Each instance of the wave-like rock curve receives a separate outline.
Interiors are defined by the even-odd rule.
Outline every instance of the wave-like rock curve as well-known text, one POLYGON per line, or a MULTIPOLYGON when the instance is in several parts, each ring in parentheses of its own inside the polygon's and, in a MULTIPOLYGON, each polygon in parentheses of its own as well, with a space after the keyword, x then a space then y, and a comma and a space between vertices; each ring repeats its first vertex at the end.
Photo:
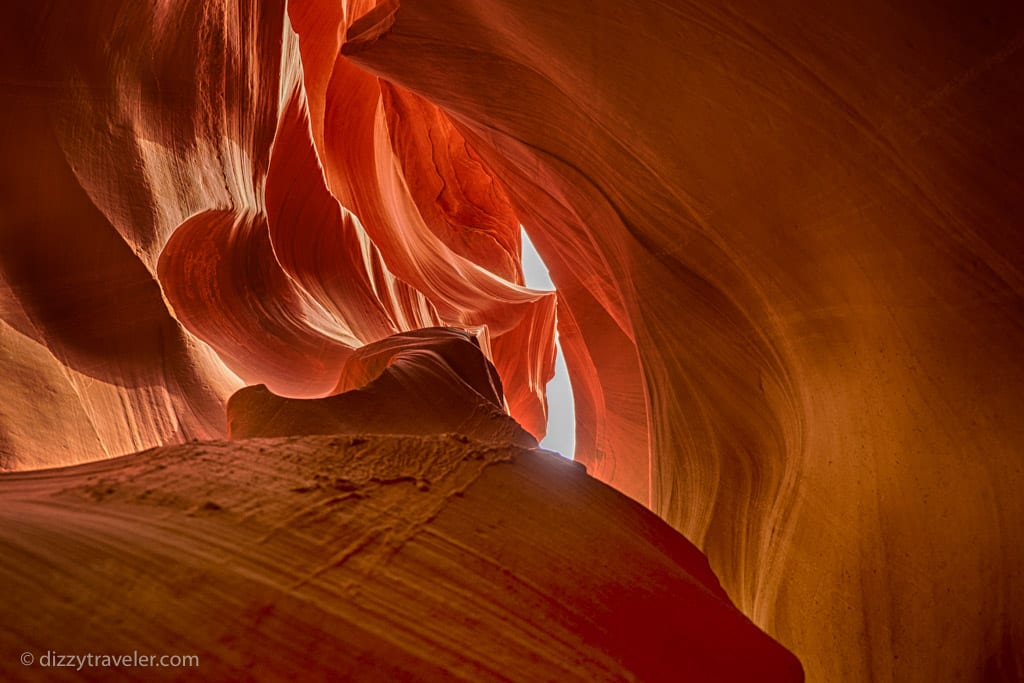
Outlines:
POLYGON ((470 430, 482 438, 531 445, 546 429, 544 385, 553 372, 555 319, 577 396, 577 455, 594 474, 655 511, 702 548, 741 610, 801 657, 812 680, 1014 680, 1024 675, 1024 593, 1013 577, 1024 574, 1021 446, 1024 327, 1023 138, 1016 113, 1024 99, 1024 8, 1010 2, 939 3, 925 12, 914 2, 869 0, 854 6, 763 4, 501 0, 230 0, 145 4, 114 0, 66 4, 42 1, 12 8, 0 34, 0 142, 7 162, 0 173, 0 469, 15 470, 68 464, 194 439, 235 435, 334 429, 470 430), (551 271, 558 297, 521 286, 519 224, 524 223, 551 271), (397 407, 402 386, 456 398, 371 421, 366 402, 397 407))

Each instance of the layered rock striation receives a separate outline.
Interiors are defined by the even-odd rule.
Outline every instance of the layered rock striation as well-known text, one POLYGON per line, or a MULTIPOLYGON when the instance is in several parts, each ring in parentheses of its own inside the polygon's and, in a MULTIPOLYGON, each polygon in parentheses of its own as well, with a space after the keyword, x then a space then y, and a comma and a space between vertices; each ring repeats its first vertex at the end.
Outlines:
POLYGON ((546 430, 545 384, 553 372, 555 326, 566 355, 576 399, 578 457, 594 475, 646 506, 698 545, 741 611, 801 658, 811 680, 1012 681, 1024 676, 1024 552, 1022 361, 1024 342, 1024 134, 1017 113, 1024 99, 1024 8, 1013 2, 867 2, 839 5, 491 0, 96 2, 15 6, 0 33, 1 143, 6 160, 0 178, 0 468, 18 470, 64 465, 197 439, 361 431, 424 436, 457 431, 506 448, 531 448, 546 430), (524 288, 519 261, 521 223, 550 268, 558 296, 524 288))

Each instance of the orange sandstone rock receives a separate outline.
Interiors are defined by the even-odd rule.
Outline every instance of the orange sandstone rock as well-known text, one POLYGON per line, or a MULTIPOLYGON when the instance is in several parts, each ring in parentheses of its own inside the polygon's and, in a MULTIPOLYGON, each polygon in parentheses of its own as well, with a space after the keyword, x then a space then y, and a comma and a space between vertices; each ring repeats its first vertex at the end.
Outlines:
POLYGON ((234 438, 269 437, 309 434, 365 434, 425 435, 455 433, 489 443, 512 443, 524 448, 537 448, 537 441, 506 413, 501 381, 474 336, 454 330, 433 328, 397 335, 359 349, 345 362, 336 394, 321 399, 290 399, 274 395, 264 386, 248 387, 231 396, 227 408, 229 437, 234 438))
POLYGON ((386 22, 354 24, 341 48, 353 62, 441 107, 499 177, 559 288, 561 336, 582 418, 576 454, 594 474, 644 502, 700 545, 740 607, 802 658, 811 680, 1010 681, 1024 676, 1024 592, 1013 577, 1024 574, 1023 416, 1019 395, 1024 384, 1024 270, 1024 138, 1017 113, 1024 102, 1024 7, 1017 3, 782 3, 403 0, 386 22))
MULTIPOLYGON (((1024 141, 1017 113, 1024 98, 1024 7, 1012 2, 864 2, 853 4, 494 0, 230 0, 142 3, 114 0, 62 3, 41 1, 11 7, 0 31, 0 152, 0 469, 13 470, 70 464, 224 433, 227 406, 235 435, 320 430, 467 431, 505 447, 543 436, 556 320, 575 388, 578 455, 594 475, 649 507, 702 548, 740 609, 802 659, 812 680, 1011 681, 1024 677, 1024 553, 1022 428, 1024 141), (521 221, 552 271, 558 296, 523 289, 518 256, 521 221), (444 399, 425 405, 426 388, 444 399)), ((61 494, 20 477, 10 519, 39 536, 21 549, 45 565, 97 557, 97 548, 154 538, 154 529, 119 525, 90 502, 63 517, 32 506, 61 494), (64 529, 72 519, 95 544, 75 546, 64 529)), ((621 675, 662 676, 667 645, 649 637, 651 596, 634 587, 612 592, 623 631, 569 624, 594 637, 580 652, 618 652, 621 675)), ((721 664, 718 648, 750 645, 789 674, 793 661, 746 627, 703 633, 678 613, 672 624, 721 664)), ((610 516, 625 544, 643 539, 619 500, 610 516)), ((156 478, 156 504, 174 510, 173 481, 156 478)), ((248 540, 241 520, 227 519, 210 534, 248 540)), ((622 553, 596 568, 622 584, 622 553)), ((99 569, 83 577, 81 611, 93 598, 99 569)), ((505 661, 480 654, 481 671, 504 670, 505 661)), ((595 610, 591 584, 575 596, 595 610)), ((551 523, 530 542, 556 539, 551 523)), ((200 553, 191 566, 217 574, 200 553)), ((226 611, 229 592, 207 596, 226 611)))
POLYGON ((5 649, 14 652, 186 654, 199 656, 199 668, 42 669, 0 657, 3 680, 84 680, 395 681, 802 681, 799 663, 732 606, 700 552, 651 512, 585 474, 582 468, 550 453, 447 437, 311 436, 186 444, 69 468, 0 475, 0 573, 5 649))

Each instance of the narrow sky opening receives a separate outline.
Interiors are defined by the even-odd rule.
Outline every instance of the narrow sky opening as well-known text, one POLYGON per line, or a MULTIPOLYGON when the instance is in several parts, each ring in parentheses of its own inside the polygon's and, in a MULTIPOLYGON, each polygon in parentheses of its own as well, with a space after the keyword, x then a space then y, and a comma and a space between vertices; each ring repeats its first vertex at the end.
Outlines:
MULTIPOLYGON (((575 444, 575 419, 572 389, 560 344, 556 333, 556 356, 554 377, 547 385, 548 419, 547 435, 540 445, 544 448, 557 452, 569 459, 573 459, 575 444)), ((535 289, 553 291, 555 288, 546 267, 529 238, 525 230, 521 230, 522 246, 522 262, 526 286, 535 289)))

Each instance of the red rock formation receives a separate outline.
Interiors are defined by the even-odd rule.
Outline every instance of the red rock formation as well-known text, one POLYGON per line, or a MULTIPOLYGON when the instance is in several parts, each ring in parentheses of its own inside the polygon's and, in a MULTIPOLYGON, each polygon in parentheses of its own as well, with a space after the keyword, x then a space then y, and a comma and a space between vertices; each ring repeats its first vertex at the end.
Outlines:
POLYGON ((458 434, 489 443, 507 443, 526 448, 537 448, 537 441, 505 412, 502 386, 496 371, 484 356, 476 339, 466 333, 440 328, 431 328, 393 336, 357 350, 342 367, 342 379, 334 396, 318 399, 289 399, 274 395, 265 386, 247 387, 231 397, 227 407, 229 437, 234 438, 273 437, 301 434, 365 433, 407 435, 458 434))
MULTIPOLYGON (((356 63, 443 106, 501 178, 560 289, 568 361, 588 420, 620 419, 624 394, 627 422, 651 427, 650 505, 705 548, 726 586, 747 612, 801 656, 812 680, 1014 680, 1022 675, 1024 594, 1011 578, 1024 572, 1024 507, 1013 491, 1021 486, 1022 367, 1023 139, 1016 112, 1024 101, 1021 42, 1024 10, 1018 3, 944 4, 925 11, 914 2, 732 7, 718 3, 630 3, 404 0, 384 32, 367 25, 342 48, 356 63)), ((598 476, 647 501, 643 475, 625 463, 647 464, 641 440, 614 423, 577 451, 598 476)))
POLYGON ((226 397, 249 383, 230 403, 237 436, 367 427, 425 433, 460 428, 503 443, 530 438, 499 413, 502 406, 535 438, 544 434, 543 384, 552 372, 555 297, 523 289, 518 260, 520 220, 547 262, 558 289, 558 327, 577 395, 577 453, 592 473, 651 508, 702 548, 740 608, 802 659, 812 680, 1014 680, 1024 677, 1024 592, 1013 578, 1024 573, 1024 473, 1020 466, 1023 325, 1024 139, 1016 113, 1024 100, 1024 7, 1000 0, 920 6, 905 0, 833 5, 493 0, 128 2, 95 0, 68 7, 45 1, 11 9, 0 40, 2 150, 9 162, 0 173, 0 467, 20 469, 74 462, 223 433, 226 397), (441 325, 468 332, 424 333, 422 365, 400 333, 441 325), (444 387, 438 406, 423 403, 424 387, 444 387), (506 396, 486 391, 495 385, 483 356, 492 360, 506 396), (400 411, 371 417, 373 401, 400 411))
POLYGON ((326 436, 202 443, 158 449, 110 461, 50 471, 6 475, 0 495, 0 540, 6 561, 0 563, 5 652, 0 669, 4 680, 75 680, 395 681, 678 681, 802 681, 797 660, 757 629, 731 605, 700 552, 651 512, 585 474, 581 468, 549 453, 446 437, 362 437, 326 436), (13 655, 24 650, 40 658, 47 650, 62 653, 194 654, 199 668, 46 669, 22 666, 13 655))
MULTIPOLYGON (((378 80, 354 68, 330 91, 316 70, 323 56, 307 45, 308 69, 283 4, 226 3, 141 6, 103 2, 51 13, 46 3, 18 10, 5 42, 5 80, 14 105, 4 114, 5 152, 25 163, 4 169, 4 347, 30 367, 8 383, 14 407, 4 418, 4 468, 57 464, 191 438, 223 435, 223 401, 243 383, 265 383, 278 393, 305 398, 332 393, 341 365, 353 349, 401 331, 444 324, 477 331, 505 381, 510 412, 537 438, 547 429, 543 387, 553 372, 554 296, 522 288, 518 262, 519 224, 485 164, 459 141, 445 118, 432 123, 448 135, 442 165, 419 185, 407 183, 397 160, 430 139, 430 128, 409 127, 411 138, 388 139, 378 80), (67 429, 25 430, 22 417, 37 388, 50 390, 67 429), (439 183, 446 188, 432 209, 423 193, 439 183), (335 123, 324 137, 325 110, 335 123), (71 240, 59 237, 75 224, 71 240), (386 264, 379 247, 391 250, 386 264)), ((297 24, 316 38, 330 22, 329 10, 293 3, 297 24)), ((402 115, 401 106, 391 99, 392 119, 402 115)))

